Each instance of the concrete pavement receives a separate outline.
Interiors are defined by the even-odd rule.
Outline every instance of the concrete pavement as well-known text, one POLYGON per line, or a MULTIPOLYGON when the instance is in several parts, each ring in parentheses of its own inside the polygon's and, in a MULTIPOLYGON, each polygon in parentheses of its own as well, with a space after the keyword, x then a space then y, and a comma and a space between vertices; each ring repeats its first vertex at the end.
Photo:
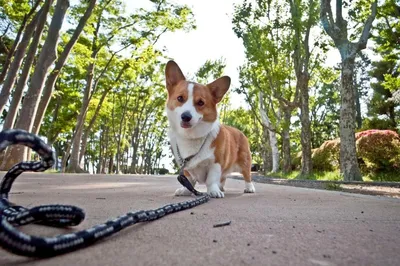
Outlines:
MULTIPOLYGON (((151 265, 400 265, 400 200, 382 197, 255 183, 257 194, 243 194, 244 182, 239 180, 227 179, 225 199, 213 199, 209 202, 193 209, 173 214, 156 221, 133 226, 88 248, 50 259, 34 260, 12 255, 0 249, 0 265, 151 265), (230 226, 213 228, 214 223, 232 221, 230 226)), ((24 206, 31 206, 56 203, 76 205, 86 210, 86 220, 75 229, 57 229, 34 225, 24 227, 24 231, 33 234, 49 236, 84 229, 132 210, 155 208, 169 203, 187 200, 187 197, 174 198, 173 193, 179 184, 173 176, 86 175, 29 174, 21 176, 16 182, 10 196, 11 201, 24 206)))

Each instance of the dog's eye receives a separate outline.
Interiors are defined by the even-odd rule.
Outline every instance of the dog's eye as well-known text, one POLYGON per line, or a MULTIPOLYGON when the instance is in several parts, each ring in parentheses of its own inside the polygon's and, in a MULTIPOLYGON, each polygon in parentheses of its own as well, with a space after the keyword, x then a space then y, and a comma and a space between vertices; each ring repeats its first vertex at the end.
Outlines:
POLYGON ((196 103, 200 106, 203 106, 204 104, 205 103, 201 100, 200 100, 196 103))
POLYGON ((184 100, 182 96, 178 96, 177 99, 179 102, 183 102, 184 100))

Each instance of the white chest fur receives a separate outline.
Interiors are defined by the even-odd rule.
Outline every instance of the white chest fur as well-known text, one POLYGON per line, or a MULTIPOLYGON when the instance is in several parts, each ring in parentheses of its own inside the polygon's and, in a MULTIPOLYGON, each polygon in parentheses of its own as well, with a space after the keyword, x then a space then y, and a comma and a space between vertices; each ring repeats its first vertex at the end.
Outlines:
POLYGON ((184 159, 192 155, 196 154, 186 165, 185 169, 190 173, 191 177, 200 183, 205 183, 208 171, 211 165, 213 165, 215 160, 214 152, 215 148, 211 148, 211 144, 217 135, 219 131, 219 124, 212 127, 211 133, 201 138, 193 139, 183 137, 177 134, 172 130, 169 131, 169 136, 174 156, 177 162, 181 162, 181 159, 184 159), (178 156, 178 148, 181 157, 178 156))

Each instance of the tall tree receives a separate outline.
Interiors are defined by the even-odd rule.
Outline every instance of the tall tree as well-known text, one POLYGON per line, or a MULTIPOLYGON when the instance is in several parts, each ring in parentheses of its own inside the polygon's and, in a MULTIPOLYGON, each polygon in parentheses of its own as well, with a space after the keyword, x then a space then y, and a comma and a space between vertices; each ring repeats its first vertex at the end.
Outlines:
POLYGON ((54 90, 54 87, 63 67, 67 60, 68 56, 78 39, 83 30, 83 29, 91 15, 96 4, 97 0, 88 1, 86 9, 67 44, 65 46, 56 63, 54 68, 47 79, 45 86, 43 90, 43 94, 40 101, 36 115, 33 127, 33 134, 39 134, 40 126, 54 90))
POLYGON ((100 4, 94 13, 93 19, 94 27, 90 27, 90 31, 93 32, 89 49, 90 49, 90 60, 86 68, 86 75, 85 82, 86 82, 83 93, 83 99, 70 147, 67 152, 68 153, 71 148, 71 160, 67 170, 70 172, 82 172, 82 169, 80 165, 80 147, 83 134, 85 120, 90 102, 97 89, 99 83, 112 63, 116 55, 122 51, 133 45, 133 43, 128 41, 128 44, 122 44, 122 48, 107 54, 108 58, 97 74, 96 68, 98 65, 98 55, 105 49, 115 44, 114 40, 118 37, 121 37, 124 29, 129 29, 137 22, 136 19, 129 21, 119 21, 116 16, 121 15, 123 7, 121 1, 105 0, 100 2, 100 4), (101 32, 104 27, 106 31, 106 33, 101 32), (107 16, 109 16, 108 20, 103 19, 107 16))
POLYGON ((21 41, 16 49, 13 59, 7 72, 6 71, 6 75, 0 94, 0 114, 2 114, 4 110, 12 89, 17 79, 18 74, 18 70, 19 70, 22 63, 31 39, 37 27, 40 23, 40 18, 42 13, 47 14, 50 4, 47 0, 42 7, 34 16, 25 29, 24 34, 21 41))
POLYGON ((71 156, 67 171, 72 172, 81 172, 80 159, 80 150, 86 116, 90 102, 97 90, 97 86, 112 63, 116 55, 129 48, 131 53, 143 47, 154 45, 158 40, 161 35, 168 31, 173 31, 178 29, 191 27, 191 12, 187 7, 170 4, 164 1, 154 1, 154 9, 146 11, 140 10, 123 20, 119 19, 123 13, 123 6, 120 2, 111 4, 112 0, 103 1, 102 7, 94 13, 95 26, 92 30, 91 55, 91 59, 86 69, 86 82, 82 104, 79 114, 77 124, 74 131, 71 148, 71 156), (97 57, 104 47, 104 49, 114 45, 121 47, 115 51, 108 50, 109 58, 98 73, 96 79, 96 67, 100 58, 97 57), (106 28, 105 33, 101 30, 103 26, 106 28), (105 14, 108 14, 108 19, 104 20, 105 14), (115 43, 116 39, 120 43, 115 43))
POLYGON ((311 127, 309 111, 309 94, 310 66, 310 59, 311 55, 310 44, 309 45, 311 28, 316 25, 318 10, 317 0, 302 1, 298 0, 289 0, 291 16, 292 27, 294 31, 294 52, 293 56, 294 60, 294 66, 296 78, 296 88, 297 86, 300 94, 300 110, 301 132, 301 143, 302 151, 301 170, 300 175, 308 175, 312 173, 311 146, 311 127), (306 14, 304 18, 303 22, 303 14, 306 14))
MULTIPOLYGON (((29 132, 31 131, 45 80, 48 74, 48 70, 55 61, 57 57, 57 53, 56 50, 61 28, 64 21, 64 18, 69 7, 69 0, 57 0, 53 16, 49 28, 47 36, 40 53, 38 59, 35 69, 32 75, 30 85, 26 94, 21 108, 21 112, 18 120, 15 126, 16 128, 23 129, 29 132)), ((26 153, 27 149, 19 146, 14 146, 7 151, 6 158, 6 168, 8 169, 17 162, 26 160, 26 153)))
MULTIPOLYGON (((4 6, 9 5, 8 8, 3 8, 2 12, 7 13, 6 10, 11 11, 12 9, 13 15, 9 14, 12 19, 15 20, 17 25, 21 18, 21 12, 23 15, 23 17, 11 47, 7 52, 7 55, 4 62, 0 76, 0 84, 2 84, 6 75, 15 52, 19 44, 21 36, 24 31, 26 27, 28 22, 35 13, 37 8, 42 1, 43 0, 37 0, 30 9, 31 10, 27 11, 26 5, 12 1, 7 1, 9 3, 5 3, 6 1, 1 1, 0 6, 4 6)), ((15 23, 9 22, 13 25, 15 23)), ((1 110, 0 113, 1 115, 1 110)))
POLYGON ((340 171, 346 181, 358 180, 362 180, 362 178, 357 159, 355 140, 355 95, 353 86, 354 68, 355 60, 357 53, 366 48, 373 22, 377 12, 377 0, 371 4, 371 11, 362 28, 360 38, 356 41, 349 40, 348 33, 348 23, 343 16, 343 0, 336 0, 336 20, 333 15, 330 0, 321 0, 321 10, 320 15, 322 24, 325 31, 332 39, 341 56, 341 99, 340 122, 340 171))
MULTIPOLYGON (((279 130, 281 127, 281 116, 280 111, 276 106, 276 101, 274 101, 268 89, 269 84, 262 83, 262 78, 264 73, 262 69, 258 69, 254 66, 248 65, 248 66, 240 68, 240 78, 241 86, 236 91, 241 94, 244 94, 247 102, 249 104, 254 116, 263 128, 263 138, 261 142, 263 146, 263 151, 264 173, 270 168, 267 165, 270 156, 272 163, 270 171, 273 173, 278 172, 280 168, 280 154, 278 144, 278 136, 283 135, 279 130)), ((287 154, 285 157, 288 158, 287 154)))
MULTIPOLYGON (((299 107, 299 86, 294 86, 293 81, 296 77, 294 71, 294 59, 291 55, 294 48, 294 42, 290 25, 290 8, 287 4, 277 1, 258 1, 255 7, 246 1, 242 5, 237 7, 233 21, 234 25, 234 30, 238 37, 242 39, 245 47, 246 56, 251 66, 248 76, 251 84, 256 84, 257 90, 261 90, 266 98, 261 100, 268 102, 260 106, 270 106, 268 114, 271 121, 278 122, 274 127, 281 130, 281 134, 283 165, 283 172, 287 173, 291 171, 291 149, 290 128, 293 111, 299 107)), ((270 128, 270 138, 277 131, 273 128, 270 128)), ((267 126, 265 122, 261 124, 267 126)))
POLYGON ((373 49, 375 54, 380 59, 372 61, 372 67, 368 74, 372 77, 371 87, 373 90, 371 98, 368 104, 368 111, 367 128, 380 128, 384 129, 388 128, 396 130, 400 122, 400 114, 396 107, 395 102, 389 100, 394 96, 395 91, 399 89, 400 85, 400 6, 399 1, 390 0, 386 0, 378 10, 376 27, 372 32, 372 39, 376 44, 373 49))
POLYGON ((15 88, 12 95, 11 101, 4 123, 3 128, 6 129, 13 128, 14 124, 16 120, 22 98, 24 90, 27 84, 29 77, 31 73, 31 68, 33 67, 36 54, 38 48, 40 43, 45 26, 49 10, 50 10, 50 2, 46 2, 43 8, 44 8, 40 14, 37 25, 35 30, 27 53, 21 74, 20 74, 15 88))

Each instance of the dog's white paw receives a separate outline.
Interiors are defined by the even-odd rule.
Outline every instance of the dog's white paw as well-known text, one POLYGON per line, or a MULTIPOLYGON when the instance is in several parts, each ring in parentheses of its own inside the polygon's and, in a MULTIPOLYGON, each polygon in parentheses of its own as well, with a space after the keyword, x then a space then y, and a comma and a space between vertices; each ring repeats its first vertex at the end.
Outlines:
POLYGON ((216 186, 212 186, 207 189, 207 193, 211 196, 209 197, 216 198, 223 198, 224 196, 224 194, 220 189, 218 185, 214 185, 216 186))
POLYGON ((252 182, 248 183, 249 182, 245 182, 245 186, 244 193, 255 193, 255 188, 252 182))
POLYGON ((189 196, 193 193, 191 192, 186 188, 184 187, 180 187, 182 188, 178 188, 175 192, 175 196, 189 196))

